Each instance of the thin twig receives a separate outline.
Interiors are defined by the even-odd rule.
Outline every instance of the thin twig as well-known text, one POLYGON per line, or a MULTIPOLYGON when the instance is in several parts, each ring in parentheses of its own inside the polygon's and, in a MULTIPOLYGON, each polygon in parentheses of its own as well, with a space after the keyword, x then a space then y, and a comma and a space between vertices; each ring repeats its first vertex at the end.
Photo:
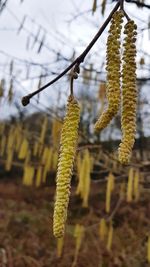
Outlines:
POLYGON ((124 0, 120 0, 120 9, 123 10, 124 10, 124 0))
POLYGON ((119 8, 120 4, 120 1, 118 1, 114 8, 111 12, 108 17, 100 28, 99 30, 92 40, 86 48, 81 54, 78 58, 77 58, 62 72, 55 78, 48 83, 46 84, 42 87, 32 93, 28 94, 28 95, 23 97, 22 100, 22 104, 25 106, 29 104, 31 98, 45 89, 57 81, 61 78, 70 70, 77 64, 79 66, 84 60, 86 56, 94 45, 101 35, 109 23, 112 17, 115 12, 119 8))

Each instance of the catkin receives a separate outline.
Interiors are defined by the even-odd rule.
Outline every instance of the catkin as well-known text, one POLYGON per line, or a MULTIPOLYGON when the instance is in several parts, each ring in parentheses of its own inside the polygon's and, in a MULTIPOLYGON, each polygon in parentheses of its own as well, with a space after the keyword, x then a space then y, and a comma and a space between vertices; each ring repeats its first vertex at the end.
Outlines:
POLYGON ((104 240, 107 234, 108 229, 107 228, 106 220, 103 218, 100 220, 99 229, 99 233, 101 242, 102 241, 104 240))
POLYGON ((88 202, 90 190, 91 176, 90 178, 91 164, 90 154, 88 150, 85 151, 84 160, 83 158, 84 162, 84 164, 83 162, 85 169, 84 176, 81 178, 85 178, 83 180, 83 191, 82 195, 83 201, 82 206, 84 207, 88 207, 88 202))
POLYGON ((136 77, 136 63, 135 59, 136 55, 136 44, 135 46, 137 32, 136 31, 137 27, 134 21, 130 20, 125 26, 124 34, 126 35, 123 46, 124 46, 123 58, 122 79, 122 102, 121 127, 123 136, 122 139, 121 143, 119 147, 119 160, 122 164, 126 164, 129 162, 131 155, 133 146, 135 141, 136 127, 136 110, 137 100, 136 77))
POLYGON ((139 170, 136 170, 135 172, 133 184, 133 189, 134 197, 135 201, 138 201, 139 200, 140 192, 140 175, 139 170))
POLYGON ((46 180, 46 179, 48 171, 52 170, 51 169, 52 159, 52 154, 53 156, 52 151, 52 149, 51 148, 47 148, 46 157, 44 165, 43 175, 42 180, 45 184, 46 180))
POLYGON ((83 207, 88 207, 88 202, 90 190, 90 185, 91 179, 90 175, 91 167, 91 159, 90 154, 88 150, 89 149, 86 149, 83 156, 83 161, 82 159, 81 164, 79 176, 79 180, 76 192, 77 196, 79 193, 83 201, 82 204, 83 207))
POLYGON ((74 237, 76 238, 76 242, 75 251, 74 260, 72 266, 72 267, 76 266, 78 256, 83 240, 85 232, 85 229, 83 225, 77 224, 76 224, 74 232, 74 237))
POLYGON ((127 190, 127 202, 130 202, 128 203, 132 202, 133 198, 133 188, 134 174, 134 169, 132 168, 130 168, 129 173, 128 179, 127 190))
POLYGON ((0 149, 0 157, 3 157, 5 153, 6 146, 6 142, 7 140, 5 135, 4 134, 1 138, 0 149))
POLYGON ((33 166, 27 165, 25 166, 24 167, 23 181, 23 185, 30 186, 32 186, 33 182, 34 175, 35 171, 33 166))
POLYGON ((110 251, 112 246, 113 236, 113 232, 114 232, 112 223, 110 223, 109 230, 108 231, 108 235, 107 246, 107 250, 110 251))
POLYGON ((41 185, 42 181, 42 172, 43 174, 42 170, 42 166, 38 166, 37 172, 36 175, 35 186, 38 187, 41 185))
POLYGON ((121 33, 123 12, 121 10, 115 12, 111 21, 111 25, 109 31, 109 35, 107 41, 107 48, 106 55, 107 53, 106 62, 107 78, 106 93, 108 101, 108 106, 106 111, 104 111, 98 120, 95 125, 95 131, 99 131, 105 128, 116 114, 117 114, 120 104, 120 75, 121 77, 120 70, 121 61, 120 56, 120 37, 121 33))
POLYGON ((106 196, 106 212, 108 213, 110 212, 111 200, 111 196, 113 189, 114 191, 114 186, 115 178, 113 174, 111 172, 108 177, 107 183, 106 196))
POLYGON ((60 134, 62 126, 62 122, 61 122, 56 119, 55 118, 52 122, 52 134, 53 146, 57 148, 59 139, 60 139, 60 134))
POLYGON ((64 243, 64 237, 60 237, 62 238, 58 238, 57 241, 57 258, 60 258, 62 255, 64 243))
POLYGON ((5 165, 5 169, 6 171, 10 171, 12 166, 14 151, 11 149, 7 151, 7 156, 5 165))
POLYGON ((18 159, 25 159, 28 153, 29 143, 28 145, 28 140, 25 138, 24 138, 20 147, 20 149, 18 155, 18 159))
POLYGON ((67 110, 62 129, 60 144, 60 153, 59 157, 57 174, 56 181, 57 185, 56 190, 56 199, 54 208, 53 229, 54 234, 56 238, 61 238, 64 234, 66 218, 67 218, 67 209, 69 201, 70 189, 70 185, 73 166, 75 156, 77 141, 78 133, 78 129, 80 114, 80 108, 78 104, 78 103, 72 95, 68 99, 67 110))

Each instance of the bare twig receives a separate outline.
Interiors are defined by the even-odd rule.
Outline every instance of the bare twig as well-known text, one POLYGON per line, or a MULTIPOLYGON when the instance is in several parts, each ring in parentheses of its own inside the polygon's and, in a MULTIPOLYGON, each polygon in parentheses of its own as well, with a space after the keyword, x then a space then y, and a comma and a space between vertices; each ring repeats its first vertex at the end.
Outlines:
POLYGON ((100 28, 99 30, 92 40, 86 48, 81 54, 81 55, 74 60, 68 67, 55 78, 45 85, 32 93, 28 94, 28 95, 23 97, 22 100, 22 104, 25 106, 29 104, 31 98, 45 89, 57 81, 61 78, 70 70, 77 64, 78 64, 78 66, 83 62, 86 56, 94 45, 101 35, 109 23, 115 11, 119 8, 120 4, 120 1, 118 1, 114 8, 111 12, 108 17, 100 28))
POLYGON ((126 2, 133 3, 137 5, 139 7, 145 7, 150 9, 150 5, 146 4, 146 3, 135 0, 126 0, 126 2))

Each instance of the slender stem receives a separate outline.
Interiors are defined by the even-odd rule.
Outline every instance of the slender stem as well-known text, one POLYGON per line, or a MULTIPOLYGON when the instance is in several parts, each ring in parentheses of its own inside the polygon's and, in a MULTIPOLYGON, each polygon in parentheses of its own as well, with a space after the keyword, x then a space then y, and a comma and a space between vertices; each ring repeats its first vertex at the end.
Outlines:
POLYGON ((74 79, 71 75, 70 84, 70 93, 73 97, 73 85, 74 79))
POLYGON ((126 14, 125 10, 123 10, 124 15, 129 22, 131 20, 127 13, 126 14))
POLYGON ((120 9, 123 10, 124 10, 124 0, 120 0, 120 9))
POLYGON ((42 87, 32 93, 28 94, 28 95, 23 97, 22 100, 22 104, 25 106, 29 104, 30 103, 30 99, 34 96, 42 91, 57 81, 62 77, 70 70, 72 69, 75 64, 76 64, 80 65, 84 60, 86 56, 94 45, 101 35, 109 23, 115 11, 119 8, 120 4, 120 0, 119 0, 112 11, 111 12, 108 17, 100 28, 99 30, 92 40, 86 48, 81 54, 78 58, 77 58, 62 72, 55 78, 48 83, 46 84, 42 87))

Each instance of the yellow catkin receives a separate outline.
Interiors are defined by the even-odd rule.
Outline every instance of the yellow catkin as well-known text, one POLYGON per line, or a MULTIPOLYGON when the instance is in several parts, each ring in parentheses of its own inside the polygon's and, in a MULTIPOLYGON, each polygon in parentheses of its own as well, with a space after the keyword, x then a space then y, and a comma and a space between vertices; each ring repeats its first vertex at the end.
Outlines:
POLYGON ((43 151, 42 157, 41 160, 41 164, 45 165, 48 155, 49 151, 49 148, 47 147, 45 147, 43 151))
POLYGON ((127 164, 130 160, 132 152, 132 149, 135 141, 136 127, 136 113, 137 99, 136 76, 136 63, 135 59, 136 55, 136 44, 135 46, 137 32, 136 31, 137 27, 133 20, 130 21, 126 23, 124 32, 126 36, 124 40, 124 45, 123 43, 124 48, 123 57, 122 80, 122 105, 121 118, 122 140, 118 150, 119 154, 119 161, 123 164, 127 164))
POLYGON ((5 130, 5 124, 1 122, 0 123, 0 135, 2 136, 4 134, 5 130))
POLYGON ((78 169, 78 176, 79 174, 78 179, 79 177, 78 182, 78 183, 77 187, 76 192, 77 195, 81 195, 81 197, 83 196, 84 186, 84 176, 86 168, 85 163, 85 161, 80 158, 81 162, 80 161, 80 165, 78 169))
POLYGON ((150 262, 150 235, 148 236, 147 247, 147 260, 149 264, 150 262))
POLYGON ((44 120, 42 124, 42 127, 40 135, 39 141, 42 145, 44 142, 46 133, 48 122, 48 117, 46 116, 45 115, 44 120))
POLYGON ((5 135, 4 134, 1 138, 0 149, 0 156, 3 157, 5 153, 6 146, 6 142, 7 140, 5 135))
POLYGON ((108 213, 110 212, 111 198, 112 191, 114 190, 114 184, 115 178, 113 174, 111 173, 110 173, 107 180, 106 196, 106 212, 108 213))
POLYGON ((90 190, 91 177, 90 176, 91 166, 91 162, 90 155, 88 150, 86 150, 85 153, 83 161, 85 162, 83 162, 85 169, 85 170, 83 178, 84 178, 83 181, 83 190, 82 195, 83 201, 82 206, 84 207, 88 207, 88 202, 90 190))
POLYGON ((52 168, 52 160, 53 152, 51 148, 48 148, 45 162, 44 166, 43 175, 42 181, 45 183, 46 181, 48 170, 49 172, 52 168))
POLYGON ((72 266, 72 267, 76 265, 79 252, 80 249, 83 241, 85 230, 83 225, 77 224, 76 224, 74 232, 74 237, 76 238, 76 242, 75 251, 74 260, 72 266))
POLYGON ((79 176, 79 180, 76 192, 76 194, 80 194, 80 195, 83 200, 82 206, 84 207, 88 207, 88 201, 90 189, 90 184, 91 180, 90 176, 91 166, 91 160, 90 155, 88 150, 85 150, 83 157, 83 161, 82 159, 81 164, 79 176))
POLYGON ((76 161, 77 175, 78 181, 80 178, 81 164, 81 155, 82 154, 78 153, 76 161))
POLYGON ((31 151, 29 149, 26 154, 26 156, 24 160, 24 165, 29 165, 29 164, 31 160, 31 151))
POLYGON ((15 144, 14 143, 15 139, 14 136, 15 138, 14 132, 14 128, 12 125, 9 131, 7 142, 7 146, 6 149, 7 153, 11 150, 13 149, 15 144))
POLYGON ((64 237, 60 237, 62 238, 58 238, 57 241, 57 258, 60 258, 62 255, 64 243, 64 237))
POLYGON ((7 151, 7 156, 5 165, 5 169, 6 171, 10 171, 12 166, 14 151, 11 149, 7 151))
POLYGON ((51 167, 54 172, 55 171, 57 170, 58 157, 58 153, 55 149, 55 152, 54 150, 52 154, 51 167))
POLYGON ((140 189, 139 185, 140 187, 139 181, 140 183, 140 175, 139 170, 136 170, 135 172, 133 184, 133 192, 135 201, 138 201, 139 199, 140 194, 139 187, 140 189))
POLYGON ((62 126, 62 122, 61 122, 56 119, 55 118, 52 122, 52 138, 54 147, 58 147, 58 143, 60 136, 62 126))
POLYGON ((69 201, 70 189, 70 185, 73 167, 76 150, 78 134, 78 128, 80 116, 80 108, 78 104, 78 103, 72 95, 68 99, 67 110, 62 129, 60 144, 60 153, 59 157, 57 174, 56 181, 57 185, 56 190, 56 199, 54 208, 53 229, 54 234, 56 238, 60 238, 64 235, 66 218, 67 218, 67 210, 69 201))
POLYGON ((26 138, 24 138, 20 147, 20 149, 18 155, 18 159, 25 159, 27 155, 29 146, 28 142, 26 138))
POLYGON ((113 227, 111 222, 108 230, 108 235, 107 246, 106 246, 108 251, 110 251, 112 247, 113 237, 113 227))
POLYGON ((33 166, 27 165, 24 167, 23 181, 23 185, 30 186, 34 185, 33 184, 33 180, 35 171, 33 166))
POLYGON ((38 166, 37 172, 36 175, 35 186, 38 187, 41 185, 42 181, 42 176, 43 170, 42 166, 38 166))
POLYGON ((19 124, 16 128, 15 135, 15 151, 18 153, 19 152, 22 140, 22 129, 20 125, 19 124))
POLYGON ((127 189, 127 202, 130 202, 128 203, 132 202, 133 198, 133 186, 134 174, 134 170, 135 169, 131 168, 129 170, 128 180, 127 189))
POLYGON ((102 242, 105 238, 107 234, 108 229, 107 228, 106 220, 103 218, 100 220, 99 229, 99 233, 100 239, 102 242))
POLYGON ((109 31, 109 35, 107 41, 107 52, 106 50, 107 58, 106 64, 107 76, 106 94, 108 101, 108 106, 106 111, 104 111, 98 120, 95 125, 95 131, 99 131, 103 129, 109 124, 113 117, 117 114, 120 104, 120 67, 121 63, 120 54, 120 37, 121 33, 123 12, 121 10, 115 12, 111 21, 111 25, 109 31))

